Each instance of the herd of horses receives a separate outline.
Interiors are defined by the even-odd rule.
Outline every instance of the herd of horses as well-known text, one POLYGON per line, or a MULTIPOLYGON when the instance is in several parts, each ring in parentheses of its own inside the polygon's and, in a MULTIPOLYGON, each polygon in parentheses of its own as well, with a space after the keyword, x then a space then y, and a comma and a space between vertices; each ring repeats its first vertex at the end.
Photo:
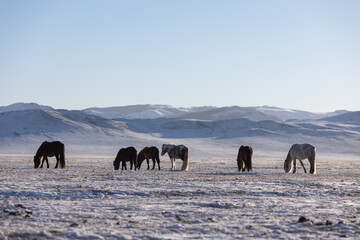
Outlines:
MULTIPOLYGON (((143 148, 138 154, 137 151, 134 147, 121 148, 118 153, 113 163, 114 169, 117 170, 120 168, 120 162, 122 170, 127 170, 126 166, 126 162, 130 162, 130 169, 139 170, 145 159, 147 162, 147 170, 151 169, 149 162, 151 158, 153 163, 152 170, 154 170, 157 162, 158 168, 160 171, 160 166, 159 149, 155 146, 143 148)), ((293 144, 290 149, 284 163, 284 171, 288 173, 293 169, 294 174, 296 171, 296 160, 299 160, 303 168, 305 173, 307 173, 306 169, 302 161, 308 159, 310 166, 310 174, 316 174, 316 148, 310 144, 293 144)), ((48 168, 49 166, 48 157, 55 157, 57 161, 55 168, 57 168, 60 163, 60 168, 65 168, 65 145, 59 141, 51 142, 46 141, 41 144, 34 157, 34 168, 42 168, 45 160, 48 168), (40 167, 41 158, 43 159, 40 167)), ((184 162, 180 170, 187 171, 189 167, 189 151, 187 147, 183 145, 163 144, 161 155, 163 156, 167 153, 171 161, 171 170, 176 170, 175 159, 180 159, 184 162)), ((252 161, 253 149, 248 146, 240 146, 238 153, 237 160, 238 172, 252 172, 252 161)))

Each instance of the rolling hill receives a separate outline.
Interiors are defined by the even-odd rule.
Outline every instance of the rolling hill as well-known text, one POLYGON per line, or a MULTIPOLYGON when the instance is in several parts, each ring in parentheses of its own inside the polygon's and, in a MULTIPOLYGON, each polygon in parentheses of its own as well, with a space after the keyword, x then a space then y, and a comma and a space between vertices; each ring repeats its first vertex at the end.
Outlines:
MULTIPOLYGON (((33 154, 39 144, 43 141, 59 140, 66 143, 68 152, 80 155, 113 155, 119 147, 133 145, 140 149, 145 146, 154 145, 160 147, 162 143, 183 143, 190 146, 193 156, 207 155, 214 156, 232 156, 234 150, 241 144, 253 145, 259 154, 267 155, 268 152, 286 152, 292 142, 307 142, 312 143, 318 147, 320 151, 329 155, 336 154, 360 155, 360 151, 357 147, 360 141, 360 129, 359 112, 349 112, 326 118, 311 120, 298 120, 284 121, 268 114, 258 114, 257 109, 232 107, 228 108, 194 109, 185 114, 174 111, 173 117, 150 118, 116 118, 112 119, 92 114, 83 110, 57 110, 32 105, 34 109, 4 111, 0 113, 0 154, 14 154, 18 152, 25 154, 33 154), (183 117, 174 117, 177 113, 183 117)), ((129 107, 128 112, 134 113, 134 107, 129 107)), ((139 107, 142 112, 149 107, 139 107)))

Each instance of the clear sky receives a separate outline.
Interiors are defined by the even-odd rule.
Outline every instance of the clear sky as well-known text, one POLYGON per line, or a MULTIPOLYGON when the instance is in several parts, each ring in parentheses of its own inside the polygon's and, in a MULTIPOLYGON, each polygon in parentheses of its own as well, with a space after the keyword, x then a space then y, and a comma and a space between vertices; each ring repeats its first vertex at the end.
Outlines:
POLYGON ((18 102, 34 102, 56 108, 78 109, 139 104, 165 104, 181 107, 210 105, 215 106, 260 106, 265 105, 322 112, 340 109, 360 110, 360 1, 304 0, 262 0, 215 0, 154 0, 102 1, 80 0, 42 1, 24 0, 0 0, 0 105, 7 105, 18 102))

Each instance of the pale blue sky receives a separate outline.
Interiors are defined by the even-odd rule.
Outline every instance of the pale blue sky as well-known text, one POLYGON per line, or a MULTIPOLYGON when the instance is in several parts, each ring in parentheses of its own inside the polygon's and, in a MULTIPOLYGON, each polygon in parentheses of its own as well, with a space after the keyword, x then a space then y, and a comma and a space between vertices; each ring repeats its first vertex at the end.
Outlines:
POLYGON ((303 0, 295 1, 211 0, 148 1, 100 1, 78 0, 62 1, 0 0, 0 105, 7 105, 17 102, 35 102, 57 108, 80 109, 96 106, 103 107, 137 104, 165 104, 184 107, 209 105, 220 106, 257 106, 266 105, 322 112, 339 109, 360 110, 360 1, 303 0))

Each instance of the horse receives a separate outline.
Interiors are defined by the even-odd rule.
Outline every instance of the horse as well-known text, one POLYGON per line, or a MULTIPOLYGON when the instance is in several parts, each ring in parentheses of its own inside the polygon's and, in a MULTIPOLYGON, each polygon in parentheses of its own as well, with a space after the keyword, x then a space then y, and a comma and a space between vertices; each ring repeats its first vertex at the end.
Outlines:
POLYGON ((293 173, 297 172, 296 171, 296 160, 297 158, 300 162, 303 168, 305 173, 307 173, 307 172, 304 165, 302 161, 306 158, 307 158, 310 164, 310 173, 312 174, 316 174, 316 148, 310 144, 296 144, 292 145, 284 162, 284 168, 285 172, 289 173, 290 172, 292 167, 291 164, 293 161, 293 173))
POLYGON ((59 168, 58 167, 60 161, 60 168, 65 168, 65 148, 64 144, 59 141, 50 142, 44 141, 41 145, 37 151, 35 156, 34 157, 34 168, 38 168, 40 164, 41 158, 43 158, 42 161, 40 168, 43 168, 44 161, 46 161, 47 167, 48 169, 49 167, 48 157, 53 157, 55 156, 57 161, 56 164, 55 168, 59 168))
POLYGON ((253 150, 251 147, 242 145, 239 149, 237 159, 238 171, 241 172, 245 172, 246 169, 248 172, 252 172, 252 160, 253 150))
POLYGON ((136 165, 139 170, 143 161, 146 159, 147 161, 148 171, 150 167, 149 164, 149 159, 152 159, 153 163, 152 171, 155 167, 155 161, 157 162, 158 166, 158 170, 160 170, 160 165, 159 150, 157 147, 153 146, 151 147, 146 147, 139 152, 137 161, 137 165, 136 165))
POLYGON ((121 148, 118 153, 113 163, 114 169, 114 170, 118 170, 120 165, 120 162, 122 162, 122 170, 127 170, 126 166, 126 162, 129 161, 130 163, 130 169, 131 171, 134 164, 134 170, 136 170, 137 154, 137 150, 133 147, 129 147, 127 148, 121 148))
POLYGON ((172 166, 170 170, 176 170, 175 161, 175 159, 180 159, 184 162, 183 163, 181 170, 186 171, 188 171, 189 164, 188 155, 188 149, 187 147, 183 145, 163 144, 162 147, 162 151, 161 155, 164 156, 167 152, 172 164, 172 166))

